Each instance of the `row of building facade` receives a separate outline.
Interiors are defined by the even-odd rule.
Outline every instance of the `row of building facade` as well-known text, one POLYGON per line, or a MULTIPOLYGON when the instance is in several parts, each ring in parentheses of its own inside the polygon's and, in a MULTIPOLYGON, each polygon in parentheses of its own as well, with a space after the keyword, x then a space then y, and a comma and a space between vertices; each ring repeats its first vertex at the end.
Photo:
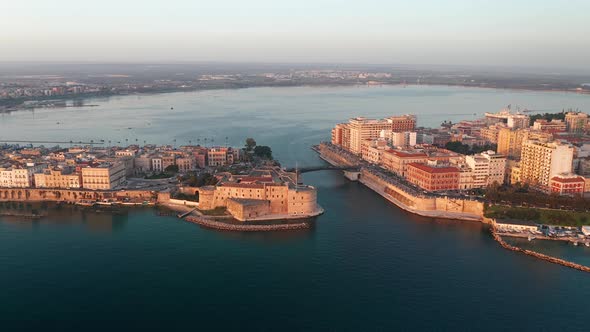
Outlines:
POLYGON ((332 143, 364 159, 404 178, 409 182, 428 191, 451 190, 463 190, 486 187, 494 183, 525 183, 541 191, 562 194, 582 194, 590 188, 590 181, 583 176, 575 174, 575 170, 584 167, 590 169, 590 163, 583 163, 579 157, 590 158, 590 145, 576 146, 568 142, 554 138, 554 132, 561 130, 579 130, 587 125, 586 116, 578 114, 566 114, 567 121, 536 121, 533 127, 529 126, 530 118, 525 114, 514 114, 505 111, 494 114, 486 114, 486 119, 461 124, 463 133, 450 133, 449 137, 462 135, 469 136, 476 132, 488 134, 484 129, 498 129, 495 134, 483 138, 483 142, 494 142, 498 145, 496 151, 487 151, 473 155, 461 155, 433 145, 409 139, 404 140, 404 145, 393 141, 394 133, 408 137, 412 132, 413 128, 405 127, 396 133, 389 127, 390 119, 374 120, 363 118, 353 118, 346 124, 339 124, 332 130, 332 143), (362 138, 359 149, 356 140, 362 138), (471 127, 474 122, 478 129, 471 127))
POLYGON ((176 149, 166 146, 150 146, 141 147, 137 146, 130 146, 124 149, 116 147, 110 148, 75 147, 67 149, 25 148, 4 148, 0 150, 0 187, 11 188, 53 188, 68 189, 81 188, 95 190, 110 190, 124 186, 128 177, 133 176, 164 172, 169 166, 176 166, 181 173, 187 172, 200 168, 230 165, 240 161, 241 157, 240 150, 229 147, 215 147, 187 146, 176 149))

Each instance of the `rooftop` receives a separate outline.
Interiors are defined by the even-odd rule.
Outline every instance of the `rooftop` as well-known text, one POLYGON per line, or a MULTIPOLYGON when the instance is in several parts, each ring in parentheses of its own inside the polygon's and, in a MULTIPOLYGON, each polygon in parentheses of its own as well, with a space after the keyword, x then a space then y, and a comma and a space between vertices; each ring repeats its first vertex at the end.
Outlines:
POLYGON ((418 163, 411 163, 408 165, 419 169, 426 172, 431 173, 458 173, 460 170, 456 167, 449 166, 435 167, 424 164, 418 163))

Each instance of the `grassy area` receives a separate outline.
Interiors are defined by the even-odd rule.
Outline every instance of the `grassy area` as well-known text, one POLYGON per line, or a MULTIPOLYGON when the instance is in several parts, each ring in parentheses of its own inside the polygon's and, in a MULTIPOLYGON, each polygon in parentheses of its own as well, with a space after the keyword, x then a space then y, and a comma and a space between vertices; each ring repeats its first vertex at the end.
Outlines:
POLYGON ((217 207, 217 208, 210 210, 199 210, 202 214, 212 216, 221 216, 226 214, 226 208, 224 207, 217 207))
POLYGON ((500 219, 505 219, 528 220, 541 224, 567 226, 575 226, 590 225, 590 213, 584 212, 578 212, 566 210, 560 210, 518 207, 512 207, 495 205, 493 206, 487 206, 484 213, 486 217, 500 219))

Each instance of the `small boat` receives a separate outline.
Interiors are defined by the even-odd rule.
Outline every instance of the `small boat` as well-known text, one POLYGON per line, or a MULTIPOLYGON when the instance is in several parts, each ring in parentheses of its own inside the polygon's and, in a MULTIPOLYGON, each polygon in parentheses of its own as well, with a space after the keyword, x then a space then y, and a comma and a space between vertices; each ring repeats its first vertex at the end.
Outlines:
POLYGON ((577 241, 573 241, 575 242, 572 242, 574 246, 578 246, 578 242, 577 241))
POLYGON ((93 206, 97 203, 95 201, 85 200, 81 200, 75 203, 76 205, 85 206, 93 206))
POLYGON ((586 247, 590 247, 590 242, 586 242, 585 245, 586 247))

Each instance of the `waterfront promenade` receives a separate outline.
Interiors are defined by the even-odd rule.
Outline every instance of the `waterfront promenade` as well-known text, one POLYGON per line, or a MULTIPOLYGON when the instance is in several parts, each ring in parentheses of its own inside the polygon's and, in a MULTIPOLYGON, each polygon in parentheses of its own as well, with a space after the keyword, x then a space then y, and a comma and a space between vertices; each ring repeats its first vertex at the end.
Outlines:
POLYGON ((474 221, 481 221, 483 217, 483 203, 479 200, 463 195, 442 195, 426 192, 412 186, 401 178, 375 165, 371 165, 351 153, 329 143, 323 143, 314 149, 322 159, 336 167, 344 167, 355 166, 360 168, 360 182, 400 208, 409 212, 426 217, 474 221))

